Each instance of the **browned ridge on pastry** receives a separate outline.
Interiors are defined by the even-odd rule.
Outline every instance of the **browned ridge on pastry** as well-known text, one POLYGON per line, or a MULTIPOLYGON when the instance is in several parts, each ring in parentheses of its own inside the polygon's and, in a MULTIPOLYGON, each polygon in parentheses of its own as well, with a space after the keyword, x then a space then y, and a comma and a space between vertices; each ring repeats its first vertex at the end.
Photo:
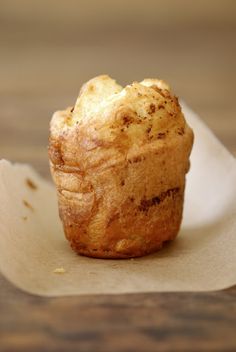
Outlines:
POLYGON ((88 81, 82 88, 74 107, 55 113, 52 118, 50 128, 49 152, 51 172, 57 188, 60 215, 66 236, 74 250, 83 255, 102 258, 125 258, 141 256, 158 250, 165 242, 175 238, 179 230, 182 217, 185 183, 185 176, 189 168, 189 157, 193 142, 193 132, 186 122, 177 98, 171 94, 169 86, 165 82, 155 79, 146 79, 139 83, 135 82, 123 88, 108 76, 102 75, 88 81))

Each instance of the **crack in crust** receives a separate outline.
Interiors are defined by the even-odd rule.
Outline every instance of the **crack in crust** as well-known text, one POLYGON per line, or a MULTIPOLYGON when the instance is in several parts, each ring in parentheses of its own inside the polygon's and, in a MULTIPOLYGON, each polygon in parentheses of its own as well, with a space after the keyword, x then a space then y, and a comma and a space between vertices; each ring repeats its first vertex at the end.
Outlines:
POLYGON ((180 191, 180 188, 178 187, 170 189, 169 189, 166 191, 161 193, 157 196, 150 198, 152 199, 145 200, 147 199, 142 199, 138 208, 140 211, 144 211, 144 212, 148 211, 149 207, 151 207, 155 205, 159 205, 166 197, 174 196, 173 197, 180 191))

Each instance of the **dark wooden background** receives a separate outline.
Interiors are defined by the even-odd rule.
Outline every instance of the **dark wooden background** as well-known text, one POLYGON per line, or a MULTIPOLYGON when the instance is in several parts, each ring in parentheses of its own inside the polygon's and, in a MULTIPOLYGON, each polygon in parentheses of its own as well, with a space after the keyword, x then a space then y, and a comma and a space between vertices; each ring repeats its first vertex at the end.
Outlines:
MULTIPOLYGON (((123 84, 146 77, 157 77, 165 79, 170 83, 177 95, 183 98, 202 118, 232 153, 236 156, 236 2, 231 0, 200 1, 194 2, 180 0, 163 2, 151 0, 140 2, 134 0, 113 2, 107 0, 97 1, 60 1, 0 0, 0 41, 1 45, 0 68, 0 157, 22 162, 29 162, 45 176, 49 177, 47 153, 48 124, 53 111, 73 104, 82 83, 97 74, 108 73, 123 84)), ((18 290, 0 276, 0 351, 182 351, 236 351, 236 288, 210 293, 173 293, 103 296, 68 297, 47 299, 29 295, 18 290)))

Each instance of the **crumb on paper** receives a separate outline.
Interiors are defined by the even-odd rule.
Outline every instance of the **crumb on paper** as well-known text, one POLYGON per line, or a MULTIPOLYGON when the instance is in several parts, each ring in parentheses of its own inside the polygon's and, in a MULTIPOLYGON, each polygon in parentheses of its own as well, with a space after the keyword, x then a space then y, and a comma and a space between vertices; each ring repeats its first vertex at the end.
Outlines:
POLYGON ((53 272, 56 274, 63 274, 67 271, 62 267, 58 267, 60 268, 56 268, 53 272))
POLYGON ((38 188, 36 184, 29 178, 28 177, 25 181, 27 186, 33 190, 37 190, 38 188))
POLYGON ((27 216, 22 216, 22 219, 25 221, 28 219, 27 216))
POLYGON ((111 264, 111 267, 115 268, 119 267, 119 264, 111 264))
POLYGON ((33 211, 34 211, 34 209, 31 204, 27 201, 23 199, 23 204, 28 208, 33 211))

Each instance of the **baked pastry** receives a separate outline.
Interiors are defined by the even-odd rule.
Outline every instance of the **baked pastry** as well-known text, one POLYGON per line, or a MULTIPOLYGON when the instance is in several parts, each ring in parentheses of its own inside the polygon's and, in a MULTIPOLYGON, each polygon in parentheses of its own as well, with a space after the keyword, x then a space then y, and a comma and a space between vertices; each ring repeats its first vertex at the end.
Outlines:
POLYGON ((170 88, 165 82, 155 79, 146 79, 140 83, 136 82, 123 88, 108 76, 104 75, 93 78, 82 87, 74 108, 68 108, 53 115, 50 126, 49 152, 51 172, 57 188, 60 215, 66 236, 74 250, 83 255, 101 258, 123 258, 143 256, 161 248, 164 242, 175 239, 180 227, 184 200, 185 176, 189 169, 189 157, 193 142, 193 132, 186 122, 177 98, 170 93, 170 88))

